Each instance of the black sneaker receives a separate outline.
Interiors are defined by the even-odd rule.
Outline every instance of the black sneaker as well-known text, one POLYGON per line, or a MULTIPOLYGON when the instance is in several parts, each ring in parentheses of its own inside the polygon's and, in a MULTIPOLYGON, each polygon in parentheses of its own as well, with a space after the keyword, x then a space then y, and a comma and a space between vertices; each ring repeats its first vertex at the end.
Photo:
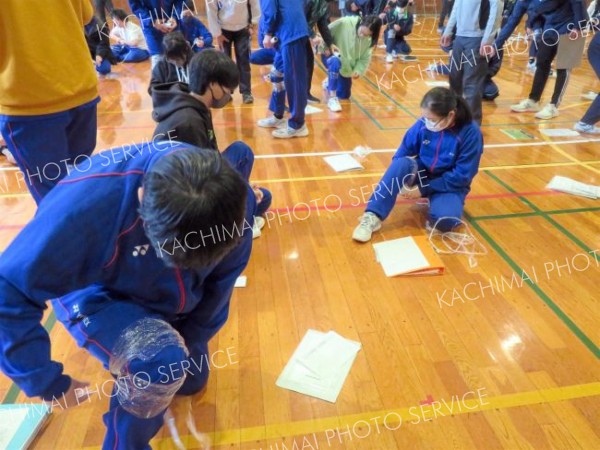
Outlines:
POLYGON ((252 104, 254 101, 254 99, 252 95, 250 94, 244 94, 242 95, 243 99, 243 104, 252 104))
POLYGON ((308 104, 309 103, 316 104, 320 103, 320 99, 319 99, 311 94, 309 93, 307 97, 308 104))

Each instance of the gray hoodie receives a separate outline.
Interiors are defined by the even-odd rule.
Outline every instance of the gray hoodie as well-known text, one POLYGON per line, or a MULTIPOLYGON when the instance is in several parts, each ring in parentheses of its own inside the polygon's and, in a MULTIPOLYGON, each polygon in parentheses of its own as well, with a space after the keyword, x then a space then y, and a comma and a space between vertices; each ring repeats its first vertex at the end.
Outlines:
POLYGON ((489 0, 490 11, 485 30, 482 30, 479 26, 479 20, 481 0, 455 0, 451 15, 445 28, 444 35, 452 35, 455 24, 457 28, 456 35, 464 37, 482 37, 482 44, 488 45, 493 43, 496 33, 500 27, 503 8, 503 0, 489 0))

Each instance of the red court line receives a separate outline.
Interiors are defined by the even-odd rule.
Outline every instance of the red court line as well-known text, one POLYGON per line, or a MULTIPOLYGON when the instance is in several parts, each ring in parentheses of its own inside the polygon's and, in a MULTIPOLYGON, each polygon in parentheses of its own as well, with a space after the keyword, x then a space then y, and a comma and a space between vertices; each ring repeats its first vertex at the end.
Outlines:
MULTIPOLYGON (((481 200, 505 198, 527 197, 544 196, 567 195, 560 192, 550 191, 533 191, 531 192, 519 192, 511 193, 489 194, 469 195, 467 200, 481 200)), ((272 208, 269 210, 275 212, 290 211, 307 211, 309 210, 320 211, 324 210, 331 211, 331 209, 325 208, 325 205, 315 207, 311 206, 307 208, 303 207, 288 207, 272 208)), ((0 231, 14 229, 18 230, 23 228, 25 224, 21 225, 0 225, 0 231)), ((352 209, 360 207, 364 207, 367 203, 361 203, 356 205, 352 204, 344 204, 338 209, 352 209)), ((399 199, 395 204, 412 204, 416 202, 412 200, 399 199)), ((308 202, 299 202, 295 204, 298 205, 302 203, 309 204, 312 200, 308 202)))
MULTIPOLYGON (((298 202, 292 207, 269 208, 269 211, 280 213, 284 211, 288 212, 293 211, 323 211, 334 212, 339 210, 360 208, 366 206, 368 203, 350 204, 343 204, 338 209, 334 209, 339 205, 334 205, 334 208, 331 208, 331 204, 327 209, 325 204, 320 206, 298 207, 296 205, 305 204, 307 205, 315 199, 305 202, 298 202)), ((482 200, 504 198, 546 196, 567 195, 563 193, 554 191, 534 191, 532 192, 512 193, 490 194, 468 195, 467 200, 482 200)), ((417 200, 408 200, 400 198, 395 204, 415 204, 417 200)), ((319 200, 329 198, 325 196, 316 200, 319 200)), ((358 194, 354 195, 358 198, 358 194)))

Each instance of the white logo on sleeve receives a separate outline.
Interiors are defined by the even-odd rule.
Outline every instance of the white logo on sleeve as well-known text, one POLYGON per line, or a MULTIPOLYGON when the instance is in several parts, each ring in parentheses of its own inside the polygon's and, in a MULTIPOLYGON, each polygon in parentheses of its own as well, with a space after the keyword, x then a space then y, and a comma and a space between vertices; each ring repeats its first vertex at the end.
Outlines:
POLYGON ((141 256, 145 256, 149 248, 149 244, 145 244, 147 245, 137 246, 135 246, 132 255, 135 257, 141 256))

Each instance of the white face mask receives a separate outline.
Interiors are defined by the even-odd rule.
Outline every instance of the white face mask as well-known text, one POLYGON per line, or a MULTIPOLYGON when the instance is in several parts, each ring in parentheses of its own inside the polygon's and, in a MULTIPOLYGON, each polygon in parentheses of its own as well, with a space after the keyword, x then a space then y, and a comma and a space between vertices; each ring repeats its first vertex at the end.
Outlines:
POLYGON ((430 131, 435 132, 440 132, 442 131, 448 127, 447 122, 445 124, 442 122, 446 122, 446 118, 441 119, 437 121, 434 121, 430 119, 424 117, 423 120, 427 129, 430 131))

